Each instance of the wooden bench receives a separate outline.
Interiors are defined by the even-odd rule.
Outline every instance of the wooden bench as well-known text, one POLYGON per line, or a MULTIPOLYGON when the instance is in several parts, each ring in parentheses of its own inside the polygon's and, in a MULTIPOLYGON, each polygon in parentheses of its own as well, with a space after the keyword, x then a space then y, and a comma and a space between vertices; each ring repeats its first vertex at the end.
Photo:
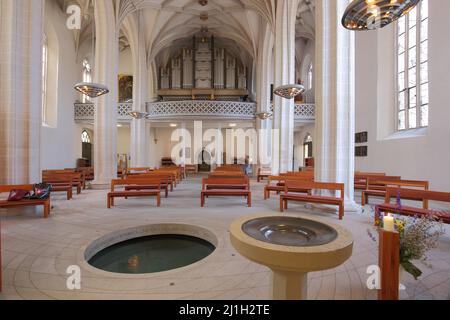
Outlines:
MULTIPOLYGON (((14 201, 0 200, 0 208, 22 207, 35 206, 43 206, 44 210, 44 218, 48 218, 50 214, 51 209, 50 202, 50 198, 43 200, 25 199, 18 201, 14 201)), ((32 192, 35 186, 31 185, 6 185, 4 186, 0 186, 0 193, 9 193, 13 190, 26 190, 32 192)))
POLYGON ((137 181, 141 180, 145 180, 149 184, 142 185, 138 184, 125 186, 125 191, 132 191, 153 190, 161 190, 165 192, 165 198, 168 198, 169 192, 169 184, 167 180, 165 181, 160 179, 156 177, 140 177, 138 176, 129 180, 137 181))
POLYGON ((50 184, 52 187, 52 193, 57 192, 65 192, 67 195, 67 200, 71 200, 73 197, 73 177, 70 175, 45 175, 47 176, 43 176, 43 182, 46 183, 50 184))
POLYGON ((185 170, 186 176, 189 174, 193 174, 197 173, 197 166, 195 165, 185 165, 185 170))
POLYGON ((257 181, 258 183, 262 181, 267 178, 268 178, 272 175, 271 170, 271 168, 265 167, 261 167, 263 168, 258 168, 257 179, 257 181))
POLYGON ((220 172, 214 172, 210 173, 208 177, 211 178, 234 178, 238 179, 248 177, 242 172, 222 172, 218 171, 220 172))
POLYGON ((172 174, 155 172, 151 172, 151 173, 137 175, 133 176, 130 176, 126 179, 141 179, 146 178, 153 179, 157 179, 161 180, 162 185, 168 185, 169 191, 173 192, 174 190, 175 180, 172 174))
POLYGON ((223 189, 221 190, 232 189, 243 190, 250 189, 250 181, 248 177, 242 173, 242 175, 241 176, 238 172, 235 176, 234 174, 230 172, 229 174, 221 175, 215 175, 209 176, 209 179, 216 179, 221 180, 225 179, 237 181, 238 183, 234 185, 230 183, 231 184, 220 184, 216 185, 212 184, 209 184, 206 186, 207 190, 211 190, 215 189, 218 190, 223 189), (240 183, 242 182, 243 180, 245 184, 240 183))
POLYGON ((364 206, 369 203, 369 197, 378 197, 385 198, 386 194, 386 188, 390 187, 399 188, 419 188, 423 190, 429 190, 429 181, 401 180, 376 180, 368 179, 367 184, 367 190, 362 191, 362 198, 361 202, 362 206, 364 206), (375 186, 375 190, 371 189, 371 186, 375 186))
MULTIPOLYGON (((297 181, 313 181, 313 177, 305 176, 306 177, 300 176, 288 176, 284 175, 286 176, 269 176, 267 184, 264 189, 264 200, 270 199, 271 195, 272 192, 276 192, 278 194, 285 191, 285 182, 288 180, 297 181), (278 184, 272 184, 275 180, 278 184)), ((309 190, 302 189, 299 189, 295 190, 291 190, 291 192, 304 193, 308 193, 311 191, 309 190)))
POLYGON ((48 177, 54 177, 60 175, 58 176, 72 177, 73 184, 71 185, 77 189, 77 195, 81 194, 83 186, 86 183, 83 179, 83 174, 81 173, 72 172, 67 170, 45 170, 41 173, 44 180, 48 177))
POLYGON ((217 167, 215 171, 218 172, 243 172, 243 169, 241 165, 222 165, 224 166, 217 167))
MULTIPOLYGON (((385 203, 376 206, 376 211, 382 214, 386 214, 388 213, 402 215, 415 217, 416 216, 431 216, 441 220, 443 223, 450 224, 450 211, 444 211, 429 209, 429 201, 433 201, 450 203, 450 193, 433 191, 401 188, 387 188, 386 191, 385 203), (399 208, 396 203, 391 205, 391 199, 395 199, 398 197, 403 200, 409 200, 422 202, 422 208, 402 205, 399 208)), ((380 217, 375 213, 375 223, 376 225, 380 217)))
POLYGON ((126 171, 126 176, 135 175, 144 174, 153 171, 151 168, 147 167, 137 167, 135 168, 127 168, 126 171))
POLYGON ((342 220, 344 216, 344 191, 345 187, 344 184, 338 183, 307 182, 293 181, 286 181, 284 194, 280 194, 280 211, 283 212, 288 209, 288 201, 292 201, 310 203, 314 203, 330 205, 335 205, 339 207, 339 220, 342 220), (340 191, 340 197, 324 196, 305 194, 291 193, 291 190, 295 190, 297 189, 322 190, 336 191, 340 191))
POLYGON ((364 190, 366 189, 367 181, 368 178, 376 178, 381 179, 386 176, 386 173, 375 173, 359 172, 355 172, 354 181, 354 189, 357 190, 364 190))
POLYGON ((116 186, 133 186, 140 185, 145 186, 153 184, 150 180, 141 179, 133 179, 129 180, 125 179, 115 179, 117 180, 112 180, 111 185, 111 191, 107 195, 107 205, 108 209, 109 209, 116 204, 114 202, 115 198, 123 198, 127 199, 130 197, 150 197, 155 196, 157 199, 157 207, 160 207, 161 203, 160 188, 162 187, 159 185, 156 190, 136 191, 116 191, 116 186))
POLYGON ((248 207, 252 207, 252 200, 250 188, 248 179, 234 179, 214 178, 208 179, 203 179, 201 197, 201 207, 204 207, 205 203, 205 199, 212 196, 235 197, 243 197, 247 198, 247 203, 248 207))

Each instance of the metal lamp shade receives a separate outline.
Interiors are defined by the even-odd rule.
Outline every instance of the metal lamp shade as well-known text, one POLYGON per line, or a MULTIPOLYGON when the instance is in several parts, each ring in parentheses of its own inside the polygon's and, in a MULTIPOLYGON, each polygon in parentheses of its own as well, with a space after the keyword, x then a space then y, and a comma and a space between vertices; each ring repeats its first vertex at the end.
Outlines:
POLYGON ((382 28, 397 20, 411 11, 421 0, 355 0, 350 3, 345 12, 342 21, 343 26, 347 29, 355 31, 359 31, 372 30, 382 28))
POLYGON ((140 120, 146 118, 148 115, 148 113, 137 111, 132 111, 128 113, 128 115, 135 119, 140 120))
POLYGON ((106 94, 109 93, 109 89, 105 86, 100 84, 92 83, 86 83, 82 82, 84 83, 79 83, 75 85, 75 89, 85 95, 90 97, 91 98, 96 98, 106 94))
POLYGON ((257 117, 262 120, 267 120, 273 116, 273 114, 266 112, 263 112, 256 114, 257 117))
POLYGON ((287 85, 276 88, 274 92, 277 95, 282 97, 286 99, 293 99, 300 94, 301 94, 305 91, 305 87, 301 85, 297 84, 293 84, 295 85, 287 85))

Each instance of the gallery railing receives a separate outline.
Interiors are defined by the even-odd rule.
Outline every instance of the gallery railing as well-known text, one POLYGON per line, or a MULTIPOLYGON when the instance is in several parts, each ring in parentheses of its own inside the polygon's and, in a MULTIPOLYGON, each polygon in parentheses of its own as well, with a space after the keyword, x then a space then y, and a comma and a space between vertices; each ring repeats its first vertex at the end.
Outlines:
MULTIPOLYGON (((186 120, 193 119, 206 120, 256 120, 256 103, 224 101, 173 101, 169 102, 163 102, 147 103, 147 112, 149 113, 148 120, 173 120, 179 119, 186 120)), ((94 121, 95 107, 93 103, 74 103, 74 117, 76 122, 90 122, 94 121)), ((295 122, 314 122, 315 118, 315 104, 295 104, 295 122)), ((133 119, 127 114, 133 109, 133 103, 119 103, 117 110, 117 120, 121 122, 128 122, 133 119)))
POLYGON ((209 119, 213 118, 218 119, 254 120, 256 111, 256 103, 237 102, 229 101, 205 101, 192 100, 188 101, 175 101, 165 102, 147 103, 147 110, 150 120, 182 118, 209 119))

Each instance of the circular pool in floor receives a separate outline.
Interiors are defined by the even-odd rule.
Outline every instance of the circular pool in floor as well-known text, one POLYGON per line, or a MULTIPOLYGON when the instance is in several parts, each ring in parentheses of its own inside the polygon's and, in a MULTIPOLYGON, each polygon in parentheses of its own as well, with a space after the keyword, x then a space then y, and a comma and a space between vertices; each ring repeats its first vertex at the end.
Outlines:
POLYGON ((180 268, 188 266, 202 260, 214 252, 215 246, 207 241, 193 236, 164 234, 165 235, 154 235, 137 238, 118 243, 104 249, 96 254, 88 261, 91 266, 109 272, 127 274, 142 274, 162 272, 180 268))

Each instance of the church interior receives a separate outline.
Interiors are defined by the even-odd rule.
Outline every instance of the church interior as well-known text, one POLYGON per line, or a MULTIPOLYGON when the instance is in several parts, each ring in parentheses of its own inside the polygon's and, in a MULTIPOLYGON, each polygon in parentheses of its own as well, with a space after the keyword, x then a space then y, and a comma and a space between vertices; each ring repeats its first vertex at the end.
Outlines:
POLYGON ((446 94, 450 83, 449 1, 399 0, 0 0, 0 300, 450 300, 450 159, 450 111, 446 94))

